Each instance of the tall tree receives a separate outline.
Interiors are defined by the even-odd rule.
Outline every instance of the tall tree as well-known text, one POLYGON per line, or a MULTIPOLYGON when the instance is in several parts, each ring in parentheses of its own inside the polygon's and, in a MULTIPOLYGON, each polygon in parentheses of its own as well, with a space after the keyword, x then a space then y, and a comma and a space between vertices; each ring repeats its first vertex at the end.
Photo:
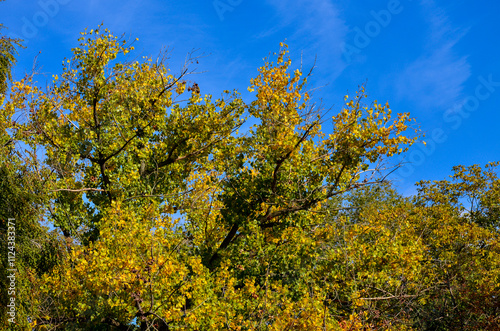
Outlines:
MULTIPOLYGON (((2 100, 7 88, 8 81, 12 79, 11 72, 12 66, 15 64, 16 60, 15 56, 17 55, 16 47, 22 47, 21 40, 13 38, 10 38, 5 35, 0 33, 0 98, 0 102, 4 101, 2 100)), ((6 27, 0 23, 0 32, 6 27)), ((1 2, 5 0, 0 0, 1 2)))
POLYGON ((388 157, 401 153, 418 138, 418 128, 412 128, 409 114, 399 114, 392 120, 390 107, 375 101, 367 104, 363 85, 353 97, 346 96, 343 108, 331 118, 331 130, 325 130, 325 114, 312 103, 306 87, 310 74, 292 66, 286 44, 262 66, 248 88, 256 98, 246 104, 236 92, 225 91, 216 101, 209 95, 202 96, 200 86, 190 79, 192 56, 178 74, 171 74, 164 55, 155 60, 127 61, 134 45, 100 27, 83 33, 71 59, 64 60, 62 73, 45 89, 38 88, 35 74, 13 83, 8 102, 3 105, 1 128, 2 150, 2 200, 3 212, 20 220, 16 251, 22 271, 19 286, 20 326, 34 329, 171 330, 249 330, 309 330, 420 329, 427 330, 498 329, 499 253, 498 221, 499 183, 495 162, 486 166, 456 167, 450 181, 420 182, 417 196, 403 199, 385 181, 389 171, 382 166, 388 157), (61 235, 51 233, 39 224, 48 219, 61 235), (240 131, 244 123, 252 124, 247 132, 240 131), (415 129, 416 134, 407 135, 407 130, 415 129))
MULTIPOLYGON (((55 266, 62 256, 62 251, 57 236, 54 232, 50 232, 46 226, 42 225, 48 199, 46 193, 45 183, 50 176, 36 156, 36 152, 19 148, 18 140, 11 134, 18 128, 13 112, 5 111, 4 102, 8 93, 11 77, 11 70, 16 61, 16 47, 22 47, 20 40, 9 38, 1 33, 0 38, 0 201, 0 241, 1 245, 0 294, 1 309, 0 328, 5 329, 21 329, 29 327, 29 317, 35 316, 38 312, 32 304, 38 290, 39 282, 43 274, 47 273, 55 266), (12 298, 15 310, 13 312, 7 304, 12 304, 12 298)), ((0 23, 0 30, 5 28, 0 23)))
MULTIPOLYGON (((224 92, 219 99, 201 95, 201 87, 190 79, 188 64, 176 75, 170 73, 164 57, 136 62, 127 58, 134 46, 101 27, 84 32, 72 58, 64 61, 62 72, 47 89, 38 88, 33 75, 14 83, 10 100, 5 104, 2 122, 5 137, 23 142, 28 157, 22 161, 38 175, 38 184, 29 191, 27 182, 6 181, 8 187, 45 196, 40 202, 30 195, 30 206, 39 206, 41 212, 64 236, 50 240, 66 244, 66 252, 57 249, 64 261, 33 274, 38 286, 32 294, 32 327, 60 329, 214 329, 301 330, 406 329, 443 330, 498 329, 499 254, 498 221, 499 182, 495 162, 486 166, 456 167, 450 181, 421 182, 417 196, 405 199, 384 183, 387 173, 381 164, 390 156, 404 152, 419 136, 406 134, 412 123, 407 113, 391 118, 390 106, 374 101, 367 104, 363 85, 353 97, 346 96, 345 105, 331 119, 331 130, 325 130, 325 114, 312 103, 306 87, 310 75, 292 66, 286 45, 266 61, 248 87, 256 98, 246 104, 236 92, 224 92), (23 122, 12 124, 11 115, 23 113, 23 122), (247 132, 240 132, 244 122, 253 124, 247 132), (45 153, 43 160, 37 160, 37 149, 45 153)), ((23 194, 8 193, 9 199, 23 194)))

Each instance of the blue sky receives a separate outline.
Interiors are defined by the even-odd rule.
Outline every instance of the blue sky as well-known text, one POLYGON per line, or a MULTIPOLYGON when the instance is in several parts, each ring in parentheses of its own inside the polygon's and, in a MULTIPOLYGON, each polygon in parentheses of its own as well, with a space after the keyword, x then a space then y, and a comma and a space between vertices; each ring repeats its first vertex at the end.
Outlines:
POLYGON ((414 193, 413 183, 421 179, 438 180, 450 175, 452 165, 483 164, 500 159, 500 24, 498 18, 500 2, 481 0, 476 1, 388 0, 379 1, 281 0, 256 1, 240 0, 168 1, 164 0, 122 1, 98 1, 56 0, 22 1, 8 0, 0 4, 0 21, 8 27, 7 35, 24 39, 27 48, 21 51, 14 75, 18 79, 31 69, 34 57, 38 54, 38 64, 46 75, 41 82, 60 72, 63 58, 71 56, 70 49, 75 46, 80 32, 87 28, 95 28, 101 22, 115 34, 137 38, 136 51, 142 55, 156 56, 163 46, 171 50, 171 68, 174 72, 182 66, 186 54, 193 49, 204 55, 196 69, 202 73, 194 77, 204 93, 218 95, 225 89, 237 89, 248 99, 247 86, 268 53, 278 50, 280 42, 286 40, 295 63, 302 61, 305 69, 316 64, 311 87, 322 87, 314 91, 314 98, 335 113, 341 108, 344 94, 355 92, 359 84, 366 82, 369 99, 389 102, 394 112, 410 112, 427 134, 426 145, 415 145, 405 157, 407 164, 392 177, 403 194, 414 193))

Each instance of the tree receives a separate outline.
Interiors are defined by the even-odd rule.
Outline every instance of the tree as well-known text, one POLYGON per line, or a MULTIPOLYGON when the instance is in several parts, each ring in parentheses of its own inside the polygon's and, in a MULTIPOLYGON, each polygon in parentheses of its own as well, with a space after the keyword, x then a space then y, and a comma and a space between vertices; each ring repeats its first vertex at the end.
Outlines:
POLYGON ((7 329, 8 319, 14 318, 20 328, 28 328, 28 318, 37 313, 32 304, 38 290, 39 283, 42 275, 50 271, 60 260, 64 252, 57 237, 56 233, 49 231, 47 227, 42 225, 41 219, 44 213, 44 207, 47 202, 44 193, 44 182, 40 180, 39 173, 33 164, 26 163, 17 154, 12 152, 11 146, 0 147, 0 220, 0 240, 2 249, 1 260, 2 267, 0 274, 2 313, 0 323, 3 329, 7 329), (8 306, 13 296, 15 300, 15 315, 7 315, 8 306), (11 246, 8 242, 12 243, 16 246, 11 246))
POLYGON ((3 104, 1 124, 2 153, 2 191, 3 219, 12 215, 21 220, 16 251, 21 269, 19 327, 40 329, 103 330, 222 330, 308 330, 421 329, 425 330, 498 329, 500 264, 498 229, 499 182, 495 162, 486 166, 456 167, 451 181, 421 182, 416 197, 402 198, 386 181, 389 170, 384 168, 386 158, 403 152, 419 137, 406 135, 412 120, 405 113, 392 120, 390 107, 374 101, 367 105, 363 85, 354 97, 345 96, 345 105, 332 119, 331 130, 325 130, 325 114, 313 104, 306 88, 310 75, 292 67, 286 44, 266 62, 248 88, 256 94, 253 102, 245 103, 236 91, 225 91, 218 100, 201 94, 201 87, 190 79, 189 65, 198 60, 192 55, 177 76, 169 71, 165 54, 155 60, 127 61, 134 45, 102 28, 83 32, 72 58, 64 60, 62 73, 45 89, 39 88, 35 73, 13 83, 8 101, 3 104), (60 235, 41 227, 42 221, 49 221, 60 235), (241 131, 244 123, 252 124, 246 133, 241 131))
MULTIPOLYGON (((50 231, 40 221, 43 216, 46 205, 48 201, 45 196, 44 179, 47 174, 34 155, 27 156, 17 149, 11 133, 16 124, 11 115, 3 112, 0 116, 0 234, 1 249, 0 290, 1 312, 0 325, 3 330, 13 326, 8 320, 12 318, 16 321, 16 328, 27 328, 29 323, 28 317, 36 314, 32 304, 32 299, 38 289, 40 277, 51 269, 57 264, 61 253, 61 249, 55 233, 50 231), (15 298, 15 316, 6 313, 11 311, 8 306, 11 302, 11 298, 15 298)), ((4 35, 0 35, 0 105, 3 105, 11 78, 11 68, 15 63, 16 47, 22 47, 20 40, 8 38, 4 35)), ((0 23, 0 29, 5 28, 0 23)))
POLYGON ((491 226, 493 218, 487 222, 476 211, 481 210, 481 215, 494 215, 495 209, 494 201, 498 201, 498 179, 495 169, 496 163, 489 163, 483 170, 479 165, 454 167, 454 174, 451 181, 422 182, 418 184, 419 192, 415 197, 403 198, 385 185, 377 185, 355 192, 346 198, 348 208, 330 217, 329 240, 321 242, 323 260, 317 274, 323 279, 330 279, 331 292, 330 299, 337 315, 343 316, 343 326, 353 328, 439 330, 495 330, 500 326, 498 297, 500 269, 499 260, 500 249, 498 227, 491 226), (472 200, 462 199, 469 196, 475 196, 472 200))
MULTIPOLYGON (((38 88, 35 74, 13 83, 10 97, 3 107, 2 136, 20 143, 10 147, 25 156, 19 161, 33 170, 37 198, 43 191, 39 214, 61 231, 49 240, 63 260, 34 274, 35 284, 29 316, 33 327, 40 329, 114 329, 279 330, 430 329, 491 328, 497 327, 498 251, 498 179, 492 165, 484 173, 479 167, 457 168, 456 182, 423 183, 418 196, 404 199, 384 182, 389 171, 382 166, 388 157, 404 152, 419 136, 406 134, 413 120, 405 113, 391 119, 391 108, 376 101, 367 104, 363 85, 354 97, 346 96, 344 107, 332 117, 331 132, 325 132, 325 114, 312 103, 306 87, 310 74, 294 69, 285 45, 262 66, 248 88, 256 94, 253 102, 245 103, 236 92, 225 91, 218 100, 201 94, 201 87, 190 79, 192 56, 176 76, 169 71, 165 54, 155 60, 127 61, 134 45, 100 27, 83 33, 71 59, 64 60, 62 73, 45 89, 38 88), (465 195, 474 201, 467 213, 460 204, 465 195), (253 124, 247 132, 240 132, 244 123, 253 124), (14 115, 22 115, 23 121, 12 123, 14 115)), ((27 184, 11 182, 10 186, 28 193, 27 184)))
POLYGON ((423 240, 427 246, 427 272, 433 270, 433 280, 436 285, 435 291, 430 293, 428 302, 420 311, 422 318, 421 323, 429 329, 450 330, 472 329, 491 330, 499 329, 500 322, 498 318, 500 301, 496 294, 500 289, 499 283, 500 275, 500 239, 498 230, 499 190, 500 181, 496 169, 498 162, 491 162, 482 168, 478 165, 453 167, 452 179, 432 182, 425 181, 419 182, 419 193, 415 199, 415 207, 420 208, 425 207, 425 222, 420 226, 423 240))
MULTIPOLYGON (((0 102, 3 102, 3 97, 6 91, 8 81, 12 79, 11 73, 11 69, 16 61, 15 57, 17 54, 16 47, 22 47, 21 40, 8 37, 2 34, 0 36, 0 98, 0 102)), ((0 22, 0 31, 5 28, 0 22)))

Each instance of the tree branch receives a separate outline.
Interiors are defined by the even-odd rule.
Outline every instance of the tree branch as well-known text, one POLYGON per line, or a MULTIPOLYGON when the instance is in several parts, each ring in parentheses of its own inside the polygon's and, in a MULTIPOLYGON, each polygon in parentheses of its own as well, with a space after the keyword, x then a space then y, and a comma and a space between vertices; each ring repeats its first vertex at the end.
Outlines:
POLYGON ((91 188, 83 188, 81 189, 61 189, 51 190, 51 192, 57 192, 61 191, 74 192, 93 191, 95 191, 102 192, 107 191, 103 189, 91 188))

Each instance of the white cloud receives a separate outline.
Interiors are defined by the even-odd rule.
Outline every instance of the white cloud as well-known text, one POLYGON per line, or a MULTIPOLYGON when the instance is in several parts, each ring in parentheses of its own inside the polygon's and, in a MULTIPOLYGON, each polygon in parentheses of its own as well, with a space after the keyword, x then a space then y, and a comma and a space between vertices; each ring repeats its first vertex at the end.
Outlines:
POLYGON ((346 66, 341 59, 342 53, 341 46, 345 39, 348 29, 344 21, 340 15, 340 11, 330 0, 296 0, 292 1, 282 0, 269 0, 269 2, 276 10, 281 20, 281 23, 263 34, 268 35, 273 34, 286 27, 295 29, 293 33, 290 37, 290 41, 299 40, 298 44, 305 45, 303 49, 306 63, 312 63, 316 55, 318 59, 316 65, 321 71, 330 73, 328 80, 331 81, 338 77, 346 66))
POLYGON ((430 55, 422 56, 408 66, 399 76, 396 83, 399 95, 411 100, 421 107, 428 108, 445 108, 458 101, 462 93, 464 84, 470 76, 470 67, 465 56, 459 57, 455 54, 450 44, 446 44, 434 50, 430 55))
POLYGON ((397 91, 399 96, 413 101, 418 106, 425 109, 444 109, 459 101, 463 93, 464 84, 470 76, 470 66, 467 60, 467 56, 457 54, 454 47, 464 34, 466 30, 454 28, 444 10, 436 6, 432 0, 424 0, 420 2, 425 13, 429 31, 423 54, 407 66, 398 76, 396 80, 397 91))

